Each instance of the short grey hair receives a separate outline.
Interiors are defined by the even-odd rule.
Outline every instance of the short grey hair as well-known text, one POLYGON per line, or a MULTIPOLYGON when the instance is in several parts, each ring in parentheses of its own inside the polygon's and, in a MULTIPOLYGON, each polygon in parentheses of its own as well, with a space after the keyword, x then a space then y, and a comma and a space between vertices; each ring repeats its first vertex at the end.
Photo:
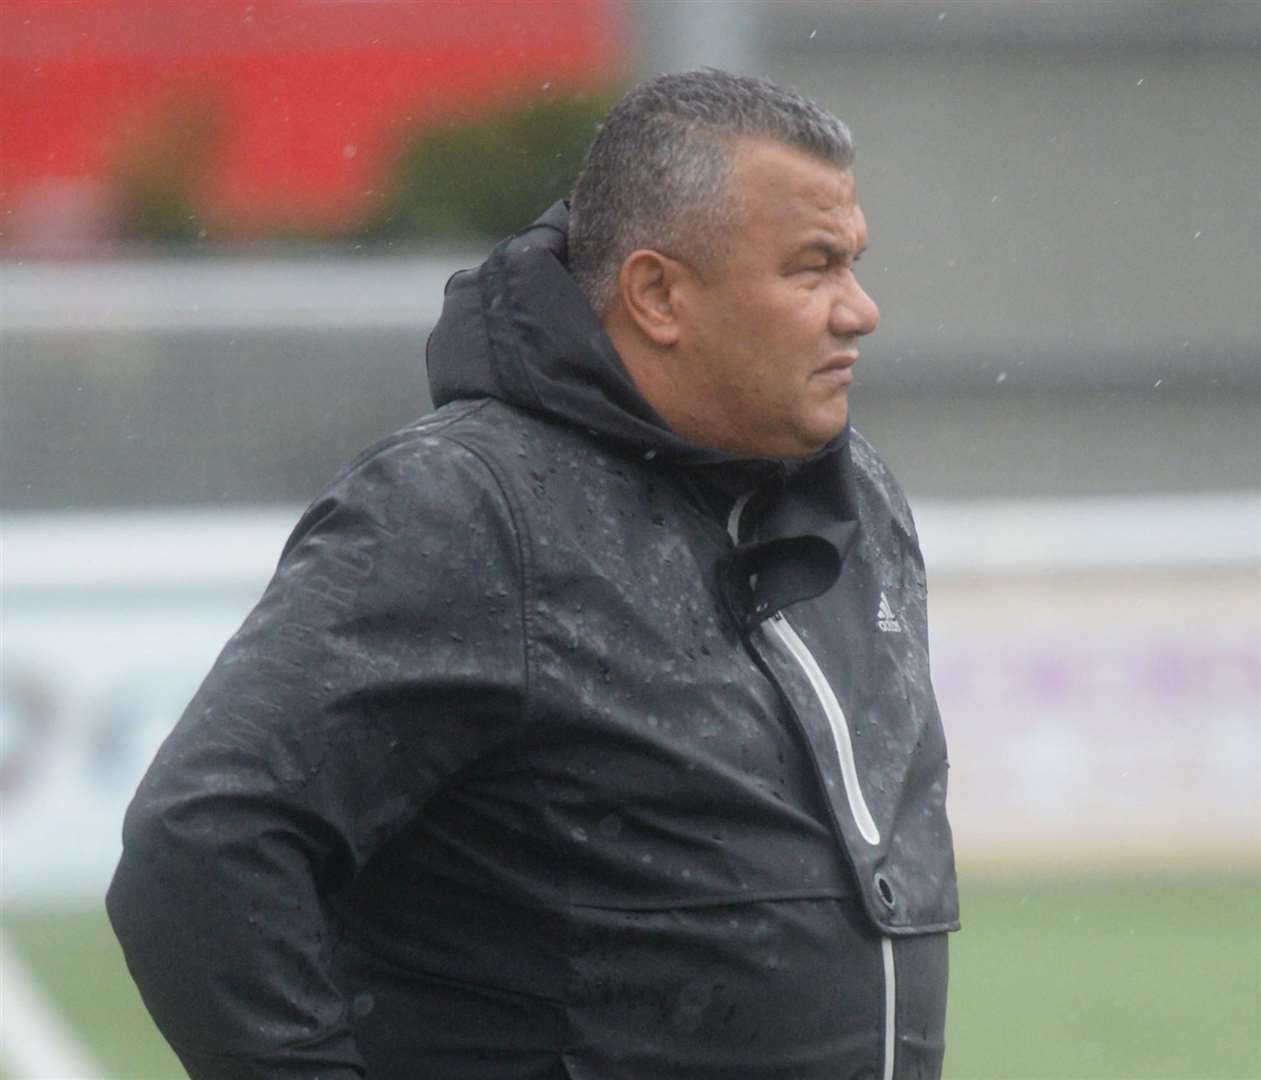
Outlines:
POLYGON ((578 175, 571 202, 569 262, 579 286, 597 314, 603 314, 612 303, 622 262, 636 249, 648 248, 704 266, 720 253, 722 240, 738 211, 727 192, 735 140, 752 137, 779 141, 847 171, 853 163, 853 143, 848 127, 829 112, 795 92, 766 80, 710 69, 660 75, 633 88, 613 108, 598 131, 578 175))

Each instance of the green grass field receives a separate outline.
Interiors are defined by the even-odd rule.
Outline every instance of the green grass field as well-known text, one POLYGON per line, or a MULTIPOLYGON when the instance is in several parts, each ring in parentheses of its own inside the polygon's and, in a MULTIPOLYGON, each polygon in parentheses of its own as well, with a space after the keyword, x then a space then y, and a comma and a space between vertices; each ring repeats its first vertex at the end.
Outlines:
MULTIPOLYGON (((951 1080, 1104 1080, 1258 1080, 1261 1076, 1261 880, 1237 878, 1187 881, 1144 880, 964 885, 964 932, 953 938, 947 1077, 951 1080)), ((2 920, 12 944, 111 1078, 134 1080, 183 1076, 148 1021, 101 913, 93 911, 11 911, 2 920)))

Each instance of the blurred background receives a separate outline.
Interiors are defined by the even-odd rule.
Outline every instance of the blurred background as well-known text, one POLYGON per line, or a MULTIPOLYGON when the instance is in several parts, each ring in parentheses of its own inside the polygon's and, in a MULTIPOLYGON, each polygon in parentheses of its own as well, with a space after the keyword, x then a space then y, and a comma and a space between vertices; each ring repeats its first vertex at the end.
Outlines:
POLYGON ((599 117, 628 83, 657 72, 708 64, 782 80, 831 108, 855 130, 859 192, 872 231, 863 282, 882 307, 882 327, 865 350, 851 415, 891 463, 916 507, 930 577, 935 678, 949 739, 965 930, 954 939, 948 1078, 1261 1077, 1261 6, 1251 0, 833 0, 233 0, 4 0, 0 8, 0 539, 4 550, 0 709, 1 1077, 167 1077, 181 1074, 147 1021, 100 911, 126 803, 157 745, 261 589, 302 506, 362 447, 430 409, 422 353, 448 277, 566 193, 599 117))

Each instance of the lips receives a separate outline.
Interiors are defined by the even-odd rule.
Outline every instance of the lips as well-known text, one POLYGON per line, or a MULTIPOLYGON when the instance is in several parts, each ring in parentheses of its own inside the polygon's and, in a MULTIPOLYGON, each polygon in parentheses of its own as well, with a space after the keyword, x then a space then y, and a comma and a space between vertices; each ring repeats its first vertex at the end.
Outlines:
POLYGON ((859 353, 856 351, 840 354, 830 358, 816 370, 815 374, 840 377, 842 375, 851 376, 851 370, 859 358, 859 353))

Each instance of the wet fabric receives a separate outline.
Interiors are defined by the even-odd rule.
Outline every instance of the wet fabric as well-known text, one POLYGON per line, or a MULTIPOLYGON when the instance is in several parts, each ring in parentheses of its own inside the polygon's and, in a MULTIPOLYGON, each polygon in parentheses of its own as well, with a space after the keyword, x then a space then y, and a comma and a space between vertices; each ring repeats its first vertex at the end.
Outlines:
POLYGON ((807 463, 738 460, 678 439, 638 394, 564 267, 565 211, 560 205, 473 271, 454 277, 427 355, 437 412, 369 449, 313 503, 293 533, 267 592, 223 653, 155 760, 130 808, 108 910, 146 1004, 193 1077, 726 1078, 883 1077, 889 1050, 887 940, 904 995, 895 999, 893 1076, 940 1073, 946 973, 944 932, 959 925, 949 829, 944 814, 946 752, 928 675, 923 570, 906 502, 869 444, 850 431, 807 463), (873 843, 854 822, 829 721, 802 668, 767 636, 770 616, 788 620, 816 657, 852 728, 853 754, 880 840, 873 843))

